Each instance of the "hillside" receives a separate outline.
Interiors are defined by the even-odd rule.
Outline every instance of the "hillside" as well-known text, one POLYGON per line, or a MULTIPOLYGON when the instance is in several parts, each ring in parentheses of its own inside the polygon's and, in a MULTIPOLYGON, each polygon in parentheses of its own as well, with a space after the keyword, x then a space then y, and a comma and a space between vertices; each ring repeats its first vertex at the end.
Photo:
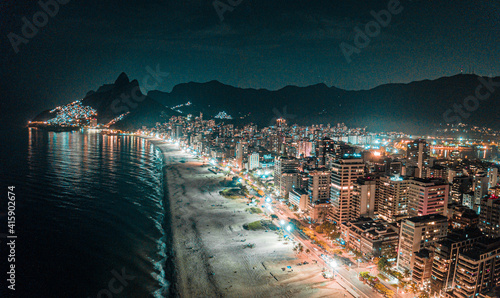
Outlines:
MULTIPOLYGON (((221 111, 225 111, 234 118, 238 118, 261 125, 268 125, 279 117, 287 118, 290 122, 300 124, 311 124, 344 122, 350 125, 368 126, 375 130, 404 130, 412 132, 420 132, 427 131, 437 125, 455 122, 460 118, 463 122, 500 128, 497 119, 500 112, 500 92, 493 92, 489 98, 478 102, 478 108, 457 118, 457 113, 450 112, 444 117, 445 112, 458 104, 463 105, 465 98, 475 94, 476 88, 483 85, 476 75, 465 74, 431 80, 418 81, 407 84, 386 84, 369 90, 349 91, 320 84, 304 87, 288 86, 275 91, 260 89, 244 89, 226 85, 216 81, 204 83, 186 83, 175 86, 171 92, 149 91, 148 96, 170 108, 190 102, 191 105, 178 108, 181 112, 197 114, 202 111, 207 117, 212 117, 221 111)), ((492 81, 500 83, 500 77, 495 77, 492 81)), ((487 92, 486 88, 482 87, 481 92, 487 92)))
MULTIPOLYGON (((130 81, 126 74, 122 73, 113 84, 106 84, 100 87, 95 91, 89 91, 85 97, 81 100, 81 105, 91 107, 97 111, 97 124, 108 125, 110 128, 128 130, 132 130, 146 126, 150 127, 155 125, 157 122, 164 121, 177 113, 168 108, 149 97, 141 93, 137 79, 130 81), (116 118, 122 116, 118 119, 116 118)), ((36 116, 32 121, 46 121, 52 119, 57 116, 57 112, 52 112, 48 110, 36 116)))

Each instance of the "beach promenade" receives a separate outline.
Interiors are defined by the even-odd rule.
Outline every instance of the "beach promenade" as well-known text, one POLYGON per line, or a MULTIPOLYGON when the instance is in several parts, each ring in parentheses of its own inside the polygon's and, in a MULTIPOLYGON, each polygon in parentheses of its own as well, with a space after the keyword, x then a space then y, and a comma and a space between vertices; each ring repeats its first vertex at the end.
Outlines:
POLYGON ((182 152, 177 146, 158 139, 147 138, 164 153, 164 171, 170 203, 174 254, 176 290, 180 297, 351 297, 337 282, 322 278, 320 265, 316 264, 304 253, 298 255, 292 250, 293 244, 279 239, 277 233, 269 230, 249 231, 242 228, 244 224, 264 219, 263 215, 249 213, 244 199, 227 199, 218 193, 225 188, 220 185, 224 175, 211 173, 205 165, 191 154, 182 152), (297 266, 298 262, 309 261, 307 265, 297 266))

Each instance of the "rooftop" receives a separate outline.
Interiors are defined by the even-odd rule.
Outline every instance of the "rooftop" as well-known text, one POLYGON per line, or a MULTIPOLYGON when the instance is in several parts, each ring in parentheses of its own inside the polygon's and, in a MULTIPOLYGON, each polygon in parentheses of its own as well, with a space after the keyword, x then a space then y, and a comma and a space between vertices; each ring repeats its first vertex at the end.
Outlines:
POLYGON ((293 192, 299 195, 306 195, 308 194, 307 191, 300 189, 297 188, 293 189, 293 192))
POLYGON ((456 206, 454 209, 454 215, 459 216, 463 218, 472 219, 478 218, 479 216, 475 211, 465 206, 456 206))
POLYGON ((374 220, 374 219, 366 217, 361 217, 354 221, 350 222, 351 226, 355 226, 360 230, 366 233, 369 233, 374 236, 377 236, 383 233, 389 232, 390 233, 397 233, 395 227, 391 224, 381 219, 374 220))
POLYGON ((432 253, 430 250, 423 248, 425 249, 421 249, 418 253, 417 251, 416 256, 420 257, 421 258, 427 258, 427 259, 431 257, 432 253))
POLYGON ((447 217, 440 214, 433 214, 429 215, 420 216, 409 218, 406 220, 409 221, 416 223, 421 223, 431 221, 433 220, 438 221, 447 221, 447 217))
POLYGON ((485 197, 483 197, 482 201, 487 201, 492 200, 495 204, 499 203, 500 205, 500 197, 496 195, 492 195, 494 194, 490 195, 486 195, 485 197))
POLYGON ((433 178, 432 179, 426 178, 414 178, 410 180, 412 180, 416 182, 433 185, 443 185, 448 183, 443 179, 439 179, 433 178))
POLYGON ((480 229, 476 228, 467 228, 463 230, 458 230, 450 232, 444 239, 437 242, 439 244, 446 247, 451 248, 452 244, 478 238, 483 237, 483 235, 480 229))
POLYGON ((473 249, 462 253, 462 255, 474 260, 479 260, 481 255, 497 249, 500 247, 500 238, 483 238, 477 242, 473 249))

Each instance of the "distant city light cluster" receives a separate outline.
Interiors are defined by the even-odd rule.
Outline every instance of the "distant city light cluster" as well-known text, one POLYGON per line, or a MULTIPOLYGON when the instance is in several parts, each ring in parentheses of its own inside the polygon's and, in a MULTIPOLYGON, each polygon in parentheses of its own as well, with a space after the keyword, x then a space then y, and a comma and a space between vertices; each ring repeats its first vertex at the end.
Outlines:
POLYGON ((172 107, 170 108, 175 109, 185 106, 190 106, 192 104, 189 100, 187 103, 177 105, 177 106, 172 107))
POLYGON ((57 111, 57 116, 47 121, 50 125, 76 125, 86 123, 97 116, 97 111, 89 106, 83 106, 80 99, 69 104, 63 106, 59 106, 49 112, 53 113, 57 111))
POLYGON ((214 118, 219 119, 233 119, 231 115, 227 114, 225 111, 222 111, 218 113, 214 118))
POLYGON ((481 127, 473 125, 463 123, 459 123, 454 125, 448 124, 444 127, 439 128, 436 132, 444 134, 449 133, 458 133, 466 135, 478 135, 488 137, 496 137, 500 136, 500 130, 493 129, 489 127, 481 127))
POLYGON ((183 113, 179 108, 186 106, 190 106, 192 103, 189 101, 187 102, 186 103, 177 105, 178 106, 171 107, 171 109, 176 111, 180 113, 183 113))
POLYGON ((131 112, 129 111, 127 112, 122 114, 116 117, 106 124, 105 126, 108 127, 118 122, 119 121, 120 121, 131 112))

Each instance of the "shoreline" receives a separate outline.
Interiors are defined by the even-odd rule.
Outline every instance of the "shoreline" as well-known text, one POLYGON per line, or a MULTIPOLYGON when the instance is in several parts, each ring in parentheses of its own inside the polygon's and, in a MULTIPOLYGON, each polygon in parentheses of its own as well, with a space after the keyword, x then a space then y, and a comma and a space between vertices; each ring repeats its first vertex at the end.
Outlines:
POLYGON ((336 282, 324 279, 321 275, 321 269, 305 254, 298 255, 292 251, 292 243, 280 240, 274 231, 250 231, 243 229, 243 225, 265 218, 261 215, 246 212, 247 205, 241 199, 233 200, 225 198, 218 193, 224 188, 219 183, 225 176, 209 172, 206 166, 190 154, 182 152, 163 140, 142 136, 138 136, 149 141, 162 152, 164 191, 164 204, 166 212, 171 212, 165 218, 165 227, 169 232, 167 242, 169 257, 164 266, 166 275, 171 283, 168 291, 171 297, 263 297, 270 296, 293 297, 311 297, 344 296, 346 292, 336 282), (297 266, 297 262, 308 261, 309 265, 297 266), (253 244, 253 248, 247 248, 247 244, 253 244), (293 269, 286 269, 289 265, 293 269))
POLYGON ((168 291, 168 297, 178 297, 179 295, 177 288, 177 271, 175 259, 174 240, 174 231, 172 221, 172 215, 171 202, 167 178, 167 165, 164 159, 165 153, 163 149, 158 146, 159 144, 149 140, 153 145, 161 151, 162 155, 162 163, 163 197, 163 203, 165 210, 169 214, 165 214, 163 226, 164 230, 167 234, 165 246, 168 249, 167 254, 168 257, 164 265, 165 274, 170 283, 168 291))

